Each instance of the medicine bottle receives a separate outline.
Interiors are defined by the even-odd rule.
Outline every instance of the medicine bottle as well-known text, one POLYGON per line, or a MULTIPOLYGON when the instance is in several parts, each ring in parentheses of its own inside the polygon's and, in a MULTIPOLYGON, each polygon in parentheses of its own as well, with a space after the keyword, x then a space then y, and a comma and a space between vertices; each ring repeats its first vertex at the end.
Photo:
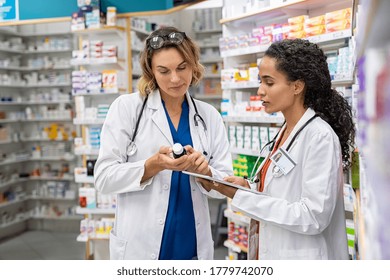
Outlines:
POLYGON ((116 24, 116 7, 107 7, 106 20, 106 25, 109 26, 115 26, 116 24))
POLYGON ((180 143, 175 143, 172 148, 173 152, 173 156, 175 159, 179 158, 187 153, 186 152, 186 151, 180 143))

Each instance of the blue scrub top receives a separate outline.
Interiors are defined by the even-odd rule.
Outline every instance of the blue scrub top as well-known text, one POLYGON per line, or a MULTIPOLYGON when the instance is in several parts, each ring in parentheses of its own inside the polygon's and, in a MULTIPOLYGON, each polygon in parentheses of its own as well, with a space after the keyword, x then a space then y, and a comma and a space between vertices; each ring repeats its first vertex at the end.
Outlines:
MULTIPOLYGON (((159 259, 162 260, 190 260, 197 257, 197 248, 195 222, 189 176, 178 171, 172 171, 171 185, 168 208, 163 234, 159 259)), ((182 111, 177 132, 170 118, 163 102, 165 111, 170 128, 174 143, 179 143, 183 145, 193 145, 190 131, 189 118, 189 107, 186 97, 182 104, 182 111)))

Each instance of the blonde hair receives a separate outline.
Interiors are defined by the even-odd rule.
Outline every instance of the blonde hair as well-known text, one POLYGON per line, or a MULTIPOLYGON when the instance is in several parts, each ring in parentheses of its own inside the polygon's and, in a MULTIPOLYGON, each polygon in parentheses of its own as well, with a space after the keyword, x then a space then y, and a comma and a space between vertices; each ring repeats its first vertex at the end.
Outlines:
POLYGON ((165 36, 173 32, 181 32, 174 27, 164 27, 155 31, 146 39, 144 49, 141 53, 140 58, 140 63, 142 71, 142 74, 137 86, 138 89, 142 95, 146 95, 158 88, 158 86, 152 71, 152 60, 154 52, 166 48, 176 48, 178 51, 193 70, 191 85, 198 85, 204 74, 204 67, 199 63, 200 56, 200 52, 199 48, 192 39, 186 36, 182 43, 176 45, 167 41, 165 41, 163 46, 157 50, 152 49, 146 42, 151 38, 155 36, 165 36))

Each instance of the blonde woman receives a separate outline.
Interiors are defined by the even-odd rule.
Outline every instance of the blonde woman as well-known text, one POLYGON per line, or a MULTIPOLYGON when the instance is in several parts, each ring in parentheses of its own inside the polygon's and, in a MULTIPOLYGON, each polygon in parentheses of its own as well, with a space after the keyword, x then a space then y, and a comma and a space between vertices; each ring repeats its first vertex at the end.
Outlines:
POLYGON ((118 194, 115 226, 110 237, 110 255, 112 259, 213 259, 213 245, 207 196, 224 197, 216 191, 207 192, 192 178, 180 172, 185 170, 221 178, 232 174, 232 165, 228 141, 222 118, 215 108, 210 105, 192 98, 188 91, 189 87, 198 83, 203 75, 203 68, 199 61, 199 49, 186 34, 172 27, 166 27, 155 31, 147 38, 140 60, 142 71, 142 76, 138 85, 139 92, 121 96, 114 101, 110 108, 101 133, 101 147, 95 169, 95 187, 103 194, 118 194), (186 149, 186 155, 176 159, 172 157, 172 145, 179 142, 186 149))

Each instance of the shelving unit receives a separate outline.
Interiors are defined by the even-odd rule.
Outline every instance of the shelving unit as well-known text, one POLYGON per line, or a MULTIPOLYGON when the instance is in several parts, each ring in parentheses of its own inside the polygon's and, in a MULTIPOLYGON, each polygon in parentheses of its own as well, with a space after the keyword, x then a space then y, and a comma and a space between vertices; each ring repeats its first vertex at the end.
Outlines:
POLYGON ((389 46, 390 38, 387 29, 390 23, 390 18, 388 14, 390 10, 390 2, 384 0, 372 1, 368 0, 362 1, 355 0, 353 5, 357 15, 353 21, 356 25, 355 34, 357 47, 356 52, 357 72, 360 87, 356 97, 357 109, 357 114, 359 161, 359 188, 357 192, 358 210, 358 246, 361 259, 390 259, 389 249, 390 245, 388 215, 390 211, 389 196, 390 198, 389 183, 390 178, 388 170, 390 154, 388 146, 389 132, 389 95, 388 86, 390 77, 388 69, 390 51, 389 46))
MULTIPOLYGON (((97 29, 89 29, 73 32, 77 35, 79 43, 79 51, 82 51, 85 58, 76 57, 72 59, 71 64, 79 67, 79 71, 73 72, 73 88, 72 93, 75 100, 76 108, 76 115, 72 123, 80 128, 81 138, 77 140, 75 148, 75 154, 79 157, 78 166, 75 170, 75 181, 80 187, 79 191, 81 192, 81 188, 89 188, 94 195, 94 207, 101 207, 97 200, 100 194, 97 194, 93 186, 94 182, 93 175, 88 175, 87 167, 96 160, 99 152, 100 142, 100 133, 106 114, 111 103, 121 94, 128 93, 132 86, 131 73, 131 53, 128 38, 128 21, 124 19, 118 21, 116 26, 97 29), (93 57, 94 47, 109 44, 111 49, 116 48, 116 55, 109 57, 93 57), (116 84, 105 87, 105 73, 115 70, 117 75, 116 84), (80 81, 86 81, 86 87, 81 89, 76 87, 80 81), (101 77, 89 79, 93 75, 101 77), (86 76, 82 71, 87 71, 86 76)), ((108 250, 108 237, 98 240, 106 242, 92 242, 95 238, 89 238, 88 235, 78 236, 77 240, 81 242, 86 242, 86 259, 109 259, 108 250)), ((84 208, 78 207, 75 212, 84 217, 79 227, 82 227, 86 220, 92 220, 98 217, 113 216, 114 209, 84 208)), ((112 77, 106 76, 107 81, 112 77)))
MULTIPOLYGON (((2 199, 0 212, 2 217, 0 238, 28 229, 51 230, 58 226, 49 221, 35 222, 33 218, 37 216, 48 217, 52 215, 59 217, 74 217, 73 207, 76 199, 73 183, 65 178, 73 164, 72 148, 68 141, 74 136, 73 126, 71 122, 73 103, 70 97, 70 73, 72 68, 69 63, 73 41, 73 37, 69 31, 69 23, 55 23, 49 28, 43 24, 3 28, 0 29, 0 36, 2 40, 0 47, 0 111, 2 115, 0 119, 0 147, 1 155, 0 190, 2 199), (50 200, 42 194, 55 193, 57 199, 50 200), (41 32, 44 28, 48 32, 41 32), (67 199, 61 200, 66 195, 67 199)), ((75 224, 64 222, 58 227, 64 230, 71 230, 75 224)))
MULTIPOLYGON (((223 27, 223 38, 237 38, 237 48, 232 48, 227 42, 228 47, 223 46, 222 40, 221 56, 223 60, 224 69, 248 69, 252 65, 257 64, 271 43, 257 44, 245 43, 242 38, 251 33, 254 28, 276 24, 282 25, 287 23, 287 19, 295 16, 306 15, 313 17, 352 6, 352 1, 346 1, 296 0, 284 2, 280 1, 269 1, 272 6, 264 7, 249 7, 250 1, 238 0, 240 1, 223 0, 223 17, 220 21, 223 27)), ((281 115, 272 116, 255 109, 251 112, 245 111, 236 112, 232 109, 234 104, 245 104, 245 98, 249 96, 255 96, 260 83, 254 79, 246 81, 227 81, 222 73, 222 87, 224 99, 221 108, 228 131, 231 144, 231 154, 257 157, 262 146, 273 137, 284 120, 281 115), (252 144, 236 139, 237 132, 240 136, 246 133, 257 133, 260 129, 260 144, 252 139, 252 144)), ((308 37, 309 41, 317 43, 327 53, 337 54, 340 48, 348 47, 352 34, 351 29, 339 31, 308 37)), ((241 258, 246 249, 241 243, 246 241, 237 241, 228 240, 223 244, 229 248, 229 258, 241 258)), ((245 227, 249 225, 249 218, 233 213, 228 205, 225 215, 228 219, 228 225, 232 223, 245 227)), ((353 73, 347 76, 334 74, 333 87, 350 87, 354 82, 353 73)), ((254 97, 246 106, 242 105, 241 108, 251 107, 256 102, 254 97)))
POLYGON ((220 55, 219 48, 219 38, 222 37, 222 29, 219 22, 222 16, 222 7, 214 7, 216 8, 194 10, 194 20, 192 25, 193 33, 194 33, 193 37, 198 44, 201 52, 200 62, 205 68, 205 74, 203 79, 197 88, 192 89, 192 92, 195 98, 202 100, 211 104, 220 110, 220 102, 222 98, 222 92, 220 79, 221 75, 221 70, 223 67, 223 60, 220 55))

